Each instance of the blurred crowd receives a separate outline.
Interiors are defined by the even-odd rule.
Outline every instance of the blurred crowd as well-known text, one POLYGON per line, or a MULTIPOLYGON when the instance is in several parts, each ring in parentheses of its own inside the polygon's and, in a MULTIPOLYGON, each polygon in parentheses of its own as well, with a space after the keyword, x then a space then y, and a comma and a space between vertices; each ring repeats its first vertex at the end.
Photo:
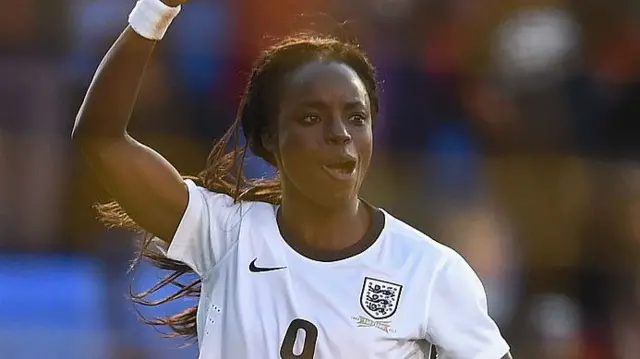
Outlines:
MULTIPOLYGON (((183 10, 152 59, 134 115, 132 134, 164 155, 186 175, 201 171, 212 143, 231 122, 254 57, 275 39, 303 29, 317 31, 360 42, 377 66, 382 86, 382 115, 376 126, 376 156, 364 197, 465 255, 487 287, 490 311, 512 345, 515 358, 632 359, 640 352, 640 61, 640 1, 629 0, 192 0, 183 10)), ((128 263, 134 252, 132 234, 104 231, 94 219, 92 204, 109 198, 70 142, 72 122, 100 59, 125 25, 134 0, 20 0, 0 15, 0 358, 195 358, 194 349, 178 350, 181 341, 159 342, 156 333, 143 330, 126 300, 128 263)), ((253 177, 272 173, 259 159, 250 159, 246 171, 253 177)), ((148 285, 159 275, 147 267, 135 278, 148 285)), ((178 308, 179 304, 154 310, 159 316, 178 308)))

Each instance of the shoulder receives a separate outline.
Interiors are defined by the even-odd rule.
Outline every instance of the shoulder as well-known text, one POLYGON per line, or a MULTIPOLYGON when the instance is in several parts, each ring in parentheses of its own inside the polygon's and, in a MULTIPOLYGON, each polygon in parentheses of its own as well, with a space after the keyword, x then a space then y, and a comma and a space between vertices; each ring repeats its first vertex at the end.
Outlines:
POLYGON ((212 241, 217 242, 229 241, 233 242, 237 240, 242 228, 248 228, 265 221, 273 216, 274 206, 266 202, 248 201, 237 201, 228 194, 215 192, 198 185, 193 181, 188 179, 184 181, 188 189, 189 197, 187 207, 173 239, 180 238, 194 238, 198 240, 208 242, 212 241))
POLYGON ((240 239, 243 229, 250 228, 256 224, 263 223, 273 216, 274 206, 264 202, 236 201, 233 197, 223 193, 217 193, 197 185, 194 181, 187 179, 184 184, 188 189, 189 197, 187 207, 168 248, 167 256, 171 258, 185 263, 201 275, 205 275, 240 239))
POLYGON ((414 300, 410 303, 422 314, 421 321, 422 335, 431 343, 438 347, 438 351, 443 357, 462 358, 498 358, 508 351, 509 347, 501 336, 499 330, 488 314, 486 296, 482 283, 474 271, 463 257, 453 249, 435 240, 426 234, 385 212, 385 218, 383 262, 392 264, 411 285, 414 300))
POLYGON ((217 215, 223 215, 223 217, 244 216, 252 214, 257 211, 273 210, 273 205, 265 202, 253 201, 237 201, 231 196, 225 193, 215 192, 196 184, 192 179, 188 179, 184 181, 188 189, 189 195, 189 206, 193 205, 201 210, 217 215))
POLYGON ((452 248, 437 241, 428 235, 385 212, 386 221, 385 228, 386 233, 389 237, 386 243, 385 254, 393 258, 393 262, 403 265, 412 262, 415 269, 416 280, 423 282, 428 292, 426 297, 431 298, 434 293, 442 294, 447 293, 451 295, 468 296, 472 294, 476 297, 484 298, 484 288, 476 273, 462 256, 452 248))
POLYGON ((410 257, 418 256, 424 261, 441 266, 449 259, 458 255, 454 250, 408 224, 383 210, 385 214, 385 234, 389 236, 390 241, 387 250, 393 252, 399 252, 410 257))

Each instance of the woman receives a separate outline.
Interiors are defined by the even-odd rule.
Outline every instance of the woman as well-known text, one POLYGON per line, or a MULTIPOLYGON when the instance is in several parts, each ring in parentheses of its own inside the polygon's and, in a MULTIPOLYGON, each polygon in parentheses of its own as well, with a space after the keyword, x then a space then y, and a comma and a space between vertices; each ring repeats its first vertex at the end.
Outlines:
MULTIPOLYGON (((359 48, 330 38, 298 37, 285 40, 264 53, 255 64, 235 122, 227 134, 215 145, 206 168, 198 178, 185 180, 160 155, 131 138, 126 129, 144 69, 153 50, 180 9, 178 0, 140 0, 129 17, 129 25, 106 55, 97 72, 78 115, 72 136, 116 202, 100 207, 101 218, 110 225, 142 230, 170 245, 165 253, 151 250, 146 239, 141 253, 160 267, 176 271, 150 291, 169 284, 188 271, 196 272, 201 280, 182 288, 168 300, 188 295, 199 295, 198 307, 154 323, 168 325, 177 335, 198 336, 201 358, 426 358, 433 344, 441 355, 457 359, 497 359, 508 356, 509 347, 487 314, 485 292, 475 273, 456 252, 439 244, 380 209, 357 197, 372 155, 372 127, 378 112, 378 93, 373 67, 359 48), (247 147, 280 171, 277 180, 246 181, 240 172, 247 147), (241 128, 248 141, 245 147, 224 153, 230 140, 237 139, 241 128)), ((149 291, 136 298, 144 302, 149 291)))

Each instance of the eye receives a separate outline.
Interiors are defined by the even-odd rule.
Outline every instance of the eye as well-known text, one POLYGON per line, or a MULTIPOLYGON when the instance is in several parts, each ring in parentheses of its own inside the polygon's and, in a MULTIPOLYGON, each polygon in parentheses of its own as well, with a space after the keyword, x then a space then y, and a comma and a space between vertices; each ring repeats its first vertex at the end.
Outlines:
POLYGON ((368 118, 365 114, 359 113, 355 114, 354 114, 349 118, 350 122, 351 122, 357 125, 363 125, 367 123, 368 118))
POLYGON ((316 115, 303 115, 300 121, 304 124, 307 125, 312 125, 317 123, 320 122, 320 117, 316 115))

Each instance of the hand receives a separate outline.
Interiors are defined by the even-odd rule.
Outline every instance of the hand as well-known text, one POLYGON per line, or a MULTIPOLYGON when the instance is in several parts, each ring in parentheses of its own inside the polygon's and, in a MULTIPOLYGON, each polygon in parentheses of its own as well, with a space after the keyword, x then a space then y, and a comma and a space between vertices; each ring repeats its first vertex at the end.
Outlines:
POLYGON ((186 4, 188 0, 160 0, 167 5, 172 7, 176 7, 183 4, 186 4))

